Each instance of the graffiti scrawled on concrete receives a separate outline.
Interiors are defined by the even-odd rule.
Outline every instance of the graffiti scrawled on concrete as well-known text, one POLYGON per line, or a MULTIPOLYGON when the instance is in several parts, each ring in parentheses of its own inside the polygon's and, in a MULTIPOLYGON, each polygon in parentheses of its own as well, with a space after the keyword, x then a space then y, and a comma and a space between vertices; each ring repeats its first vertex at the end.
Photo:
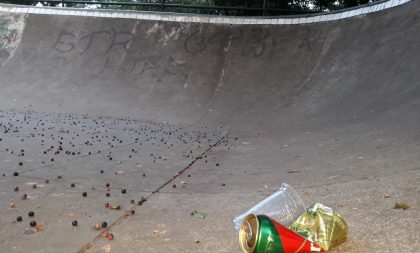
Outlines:
MULTIPOLYGON (((163 57, 159 54, 141 49, 128 53, 132 44, 138 44, 142 42, 140 37, 130 30, 118 30, 110 28, 103 30, 97 30, 86 33, 79 34, 72 31, 68 31, 64 30, 59 33, 56 40, 52 43, 52 49, 62 57, 68 57, 72 55, 84 55, 95 54, 95 58, 100 60, 99 64, 92 66, 90 73, 94 73, 95 76, 113 76, 117 73, 124 74, 131 74, 135 76, 141 76, 145 73, 153 73, 154 78, 160 81, 164 81, 162 76, 169 78, 176 78, 184 82, 188 77, 186 71, 185 60, 177 56, 177 54, 172 54, 167 57, 163 57), (98 70, 91 70, 98 66, 98 70), (124 60, 124 64, 120 63, 124 60)), ((169 35, 165 36, 165 41, 159 40, 164 46, 172 38, 176 36, 176 31, 172 31, 169 35)))
POLYGON ((25 24, 26 16, 22 15, 13 15, 2 13, 0 13, 0 67, 12 56, 19 44, 22 38, 23 28, 24 30, 25 24))

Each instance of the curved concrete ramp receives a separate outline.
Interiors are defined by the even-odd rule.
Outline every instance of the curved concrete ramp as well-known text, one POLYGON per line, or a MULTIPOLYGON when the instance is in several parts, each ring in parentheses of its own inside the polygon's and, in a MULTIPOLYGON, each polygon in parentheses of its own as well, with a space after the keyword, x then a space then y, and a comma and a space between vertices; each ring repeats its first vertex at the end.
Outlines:
POLYGON ((334 252, 415 252, 420 246, 419 226, 420 138, 420 75, 418 69, 420 65, 420 3, 412 1, 401 6, 379 12, 331 22, 300 25, 240 25, 168 22, 90 17, 0 13, 0 104, 2 125, 6 130, 1 134, 3 170, 9 169, 0 182, 1 215, 0 242, 8 252, 205 252, 240 252, 235 232, 231 223, 232 217, 273 191, 283 182, 293 185, 306 203, 321 202, 335 207, 348 221, 350 229, 349 240, 334 252), (111 180, 118 191, 127 187, 134 196, 112 199, 122 205, 124 210, 135 209, 137 214, 130 218, 122 211, 110 213, 102 207, 108 199, 96 190, 111 180), (13 193, 13 186, 42 181, 63 174, 64 179, 39 189, 37 201, 20 203, 19 194, 13 193), (31 235, 23 234, 24 225, 12 223, 15 217, 36 208, 41 212, 45 231, 31 235), (60 156, 45 166, 42 151, 77 142, 80 157, 69 160, 60 156), (111 230, 117 237, 111 242, 99 236, 92 225, 103 220, 113 223, 111 230), (24 163, 35 164, 22 169, 20 177, 12 177, 13 172, 23 158, 17 154, 23 148, 31 154, 24 163), (99 195, 88 204, 78 197, 86 188, 99 195), (106 162, 101 155, 91 156, 95 151, 111 151, 118 161, 106 162), (150 198, 144 205, 132 207, 125 204, 141 195, 150 198), (99 133, 108 145, 85 142, 99 133), (205 220, 197 220, 189 214, 196 209, 205 213, 205 220), (146 168, 151 170, 151 181, 139 183, 146 168), (394 209, 396 201, 410 205, 406 211, 394 209), (111 173, 102 179, 95 173, 104 167, 111 173), (161 138, 175 146, 155 147, 161 138), (69 224, 74 218, 83 221, 75 230, 69 224), (32 136, 31 144, 21 144, 21 138, 32 136), (57 144, 56 136, 64 137, 66 144, 57 144), (78 182, 76 190, 66 187, 72 182, 78 182), (138 147, 138 138, 143 139, 145 147, 138 147), (17 202, 17 208, 7 208, 11 202, 17 202), (129 152, 137 161, 126 160, 129 152), (161 156, 150 160, 149 153, 161 156), (115 179, 129 170, 131 174, 115 179))

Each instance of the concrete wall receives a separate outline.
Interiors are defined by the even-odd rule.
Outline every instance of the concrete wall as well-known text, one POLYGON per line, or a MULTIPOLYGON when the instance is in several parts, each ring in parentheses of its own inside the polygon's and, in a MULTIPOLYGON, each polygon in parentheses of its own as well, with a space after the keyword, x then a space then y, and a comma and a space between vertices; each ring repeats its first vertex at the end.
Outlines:
POLYGON ((404 5, 367 15, 320 23, 296 25, 240 25, 94 17, 8 13, 0 12, 0 40, 1 44, 0 63, 0 104, 2 108, 30 109, 48 111, 87 113, 135 117, 163 121, 227 124, 242 130, 250 129, 270 132, 279 127, 288 128, 299 122, 308 125, 339 123, 354 119, 380 117, 389 113, 414 115, 419 105, 418 98, 420 92, 418 70, 420 50, 419 46, 420 4, 414 0, 404 5))

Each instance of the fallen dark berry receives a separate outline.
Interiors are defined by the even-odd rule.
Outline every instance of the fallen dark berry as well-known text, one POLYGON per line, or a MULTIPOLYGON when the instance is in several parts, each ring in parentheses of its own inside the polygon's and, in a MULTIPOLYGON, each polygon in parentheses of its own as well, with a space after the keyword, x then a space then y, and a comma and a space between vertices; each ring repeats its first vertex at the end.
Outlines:
POLYGON ((14 175, 15 176, 19 176, 19 173, 18 172, 14 172, 13 176, 14 175))
POLYGON ((19 162, 19 166, 23 166, 23 162, 19 162))
POLYGON ((123 194, 127 193, 126 192, 126 189, 122 189, 121 192, 123 194))
POLYGON ((109 208, 110 204, 109 206, 109 203, 105 203, 105 208, 109 208))
POLYGON ((105 172, 102 170, 99 172, 103 174, 105 172))
POLYGON ((24 219, 20 216, 18 216, 16 219, 17 222, 20 222, 24 219))
POLYGON ((131 202, 129 203, 134 204, 135 202, 135 200, 133 199, 129 201, 131 202))
POLYGON ((78 221, 77 220, 73 220, 75 221, 72 221, 72 226, 74 226, 74 227, 78 225, 78 221))
POLYGON ((29 217, 33 217, 35 215, 33 211, 30 211, 28 214, 29 217))
POLYGON ((73 184, 72 182, 71 187, 74 188, 75 186, 74 182, 73 184))
POLYGON ((106 193, 106 197, 110 197, 110 193, 106 193))
POLYGON ((108 224, 106 223, 108 222, 102 222, 102 225, 101 223, 102 228, 106 228, 108 224))
POLYGON ((31 227, 34 227, 38 224, 34 221, 31 221, 30 224, 31 227))
POLYGON ((82 195, 84 197, 88 196, 87 195, 87 192, 83 192, 82 195))
POLYGON ((15 187, 14 190, 16 192, 20 191, 19 190, 19 187, 15 187))

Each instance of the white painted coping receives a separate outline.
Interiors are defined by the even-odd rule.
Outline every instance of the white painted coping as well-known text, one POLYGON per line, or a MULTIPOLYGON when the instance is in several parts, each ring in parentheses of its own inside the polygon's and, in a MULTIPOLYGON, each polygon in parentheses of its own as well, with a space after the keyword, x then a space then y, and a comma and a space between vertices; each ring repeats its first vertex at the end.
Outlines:
POLYGON ((272 17, 240 17, 201 15, 173 13, 151 12, 129 11, 117 11, 101 9, 81 9, 69 8, 47 7, 23 6, 18 5, 0 4, 0 12, 5 12, 27 14, 64 15, 112 18, 118 18, 144 20, 178 22, 201 23, 228 24, 240 25, 244 24, 291 25, 315 23, 333 21, 380 11, 404 4, 413 0, 386 0, 345 10, 323 14, 323 13, 303 15, 284 16, 272 17))

